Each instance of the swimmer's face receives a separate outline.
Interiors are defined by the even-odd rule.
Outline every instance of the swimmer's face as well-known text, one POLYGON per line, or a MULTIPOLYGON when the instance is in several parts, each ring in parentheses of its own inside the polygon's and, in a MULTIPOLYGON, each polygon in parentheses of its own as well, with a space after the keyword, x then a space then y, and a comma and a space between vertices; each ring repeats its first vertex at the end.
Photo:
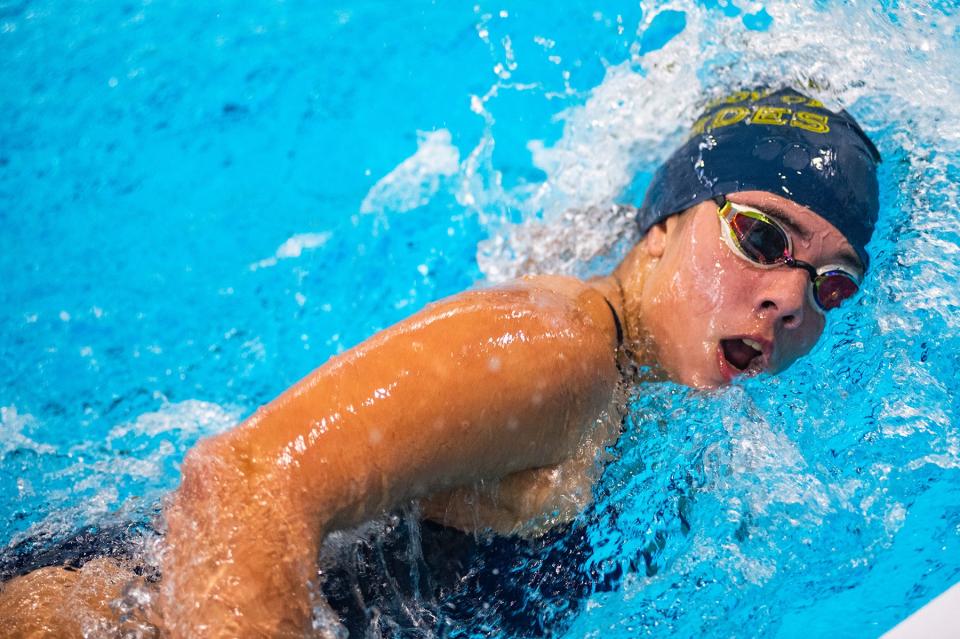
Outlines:
MULTIPOLYGON (((641 291, 624 284, 625 296, 634 298, 628 307, 637 308, 653 344, 658 363, 672 380, 696 387, 714 387, 726 384, 739 375, 782 371, 812 348, 824 329, 825 319, 809 295, 810 279, 804 270, 785 266, 763 269, 740 257, 724 240, 715 202, 706 201, 652 229, 642 242, 649 256, 641 291)), ((743 192, 729 195, 728 200, 758 209, 779 221, 792 239, 794 257, 818 267, 836 264, 857 275, 863 271, 851 246, 831 224, 802 206, 784 198, 765 192, 743 192)))

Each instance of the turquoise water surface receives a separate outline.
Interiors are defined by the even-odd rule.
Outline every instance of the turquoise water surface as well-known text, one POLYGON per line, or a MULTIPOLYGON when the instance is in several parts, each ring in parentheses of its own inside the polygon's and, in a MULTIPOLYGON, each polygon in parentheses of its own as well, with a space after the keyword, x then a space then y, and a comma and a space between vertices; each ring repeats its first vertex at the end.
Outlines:
MULTIPOLYGON (((784 374, 705 394, 662 383, 635 390, 628 426, 591 506, 574 527, 590 542, 576 569, 595 578, 570 598, 542 592, 535 568, 563 538, 541 542, 517 573, 523 601, 544 609, 546 635, 573 637, 876 637, 960 578, 960 213, 960 86, 960 13, 952 2, 871 2, 568 2, 549 8, 534 2, 241 2, 0 0, 0 301, 0 544, 7 549, 51 545, 82 526, 150 521, 163 494, 176 486, 182 455, 199 437, 227 429, 325 360, 442 296, 530 272, 600 273, 635 239, 629 217, 609 204, 638 199, 653 169, 682 137, 699 103, 734 86, 787 81, 855 114, 882 151, 882 208, 863 294, 835 314, 814 353, 784 374)), ((478 622, 452 621, 419 599, 407 602, 423 622, 416 636, 497 636, 499 616, 520 604, 493 596, 477 599, 478 622)))

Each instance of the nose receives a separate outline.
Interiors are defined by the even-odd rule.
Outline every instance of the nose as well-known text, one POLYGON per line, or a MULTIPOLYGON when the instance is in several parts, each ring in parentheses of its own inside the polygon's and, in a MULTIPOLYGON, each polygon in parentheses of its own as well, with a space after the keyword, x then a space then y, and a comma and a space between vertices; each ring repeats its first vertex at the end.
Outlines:
POLYGON ((797 328, 803 323, 807 297, 807 289, 809 285, 809 277, 803 269, 782 268, 770 270, 764 286, 759 288, 755 306, 758 314, 765 318, 770 318, 774 320, 785 328, 797 328))

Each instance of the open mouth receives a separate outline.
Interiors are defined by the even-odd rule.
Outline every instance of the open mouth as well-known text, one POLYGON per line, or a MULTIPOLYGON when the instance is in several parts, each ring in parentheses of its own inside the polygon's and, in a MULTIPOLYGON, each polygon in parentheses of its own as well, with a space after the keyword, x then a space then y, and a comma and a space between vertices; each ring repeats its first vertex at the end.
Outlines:
POLYGON ((731 339, 723 339, 720 343, 723 355, 727 362, 739 372, 752 371, 759 372, 763 367, 763 345, 756 341, 748 338, 735 338, 731 339))

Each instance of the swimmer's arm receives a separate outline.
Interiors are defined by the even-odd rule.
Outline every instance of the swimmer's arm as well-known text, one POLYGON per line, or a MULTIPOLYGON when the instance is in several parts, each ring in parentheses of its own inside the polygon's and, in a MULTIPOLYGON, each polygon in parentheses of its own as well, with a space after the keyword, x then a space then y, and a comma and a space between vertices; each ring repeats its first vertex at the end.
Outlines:
POLYGON ((619 400, 615 397, 573 456, 557 464, 520 471, 498 480, 483 482, 435 494, 420 500, 420 514, 428 519, 469 532, 490 530, 505 535, 538 536, 558 524, 572 520, 588 506, 593 497, 593 486, 610 458, 607 449, 615 444, 620 434, 622 414, 619 400))
MULTIPOLYGON (((483 481, 430 495, 419 500, 419 512, 422 517, 468 532, 492 531, 503 535, 538 536, 559 524, 572 520, 588 506, 593 496, 593 487, 610 458, 608 449, 615 444, 621 433, 625 398, 617 393, 573 455, 560 463, 518 471, 495 481, 483 481)), ((603 294, 617 293, 609 290, 603 294)))
POLYGON ((614 361, 615 329, 603 297, 584 284, 567 278, 536 278, 505 288, 466 293, 431 306, 317 369, 235 430, 202 443, 184 460, 182 484, 167 511, 168 545, 163 581, 166 624, 172 635, 250 634, 253 629, 273 636, 302 634, 310 621, 316 552, 325 532, 359 523, 405 500, 564 461, 570 457, 612 396, 618 375, 614 361))

